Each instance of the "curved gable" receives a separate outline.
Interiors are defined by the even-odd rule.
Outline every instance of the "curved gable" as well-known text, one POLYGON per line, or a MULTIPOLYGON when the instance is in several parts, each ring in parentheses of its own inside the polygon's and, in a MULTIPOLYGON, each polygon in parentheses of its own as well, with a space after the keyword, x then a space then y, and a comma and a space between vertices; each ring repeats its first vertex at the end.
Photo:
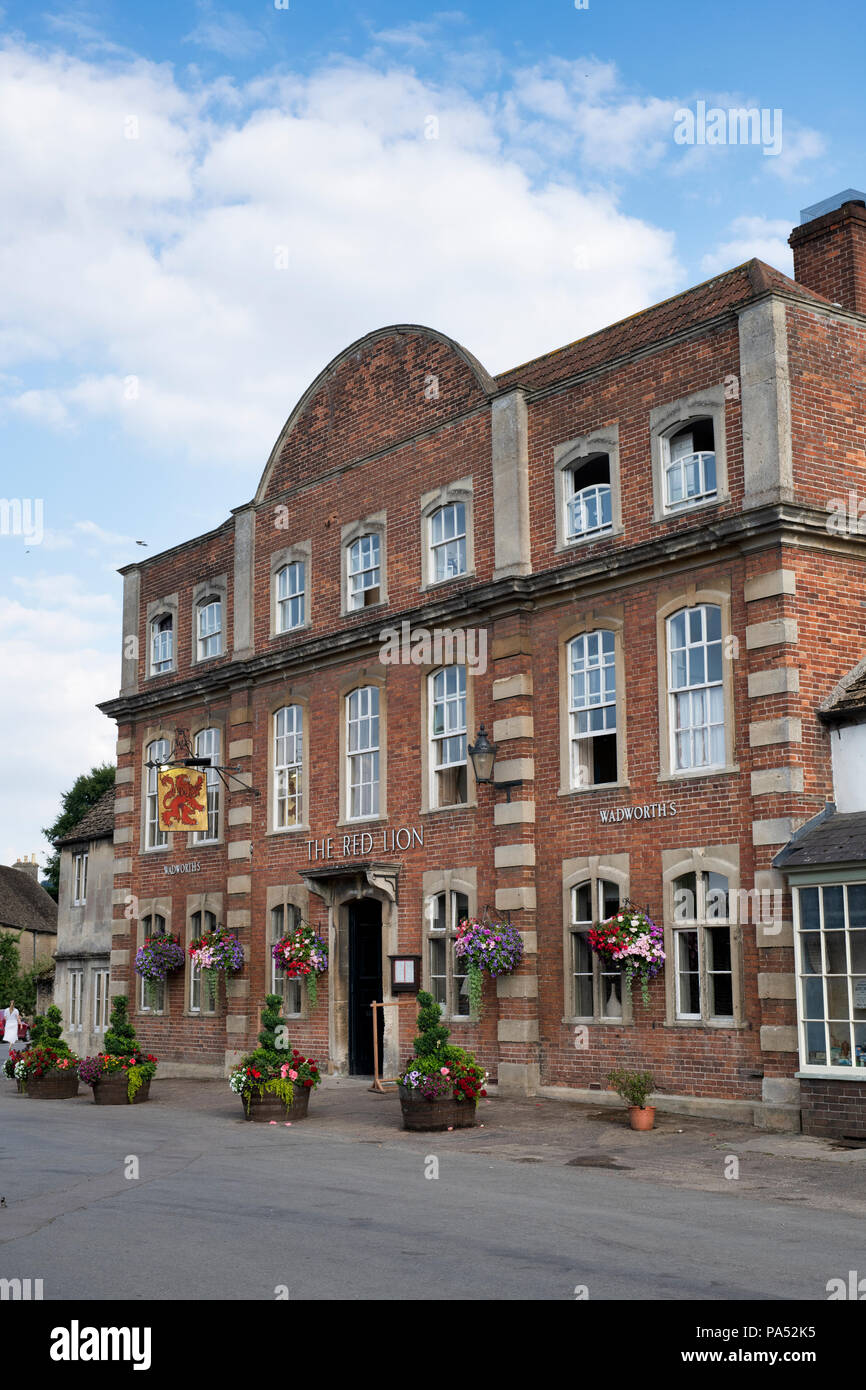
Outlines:
POLYGON ((256 496, 256 503, 281 494, 286 489, 393 446, 421 431, 433 429, 483 404, 496 389, 493 379, 473 356, 449 337, 416 324, 384 328, 365 336, 340 353, 307 389, 288 419, 269 457, 256 496))

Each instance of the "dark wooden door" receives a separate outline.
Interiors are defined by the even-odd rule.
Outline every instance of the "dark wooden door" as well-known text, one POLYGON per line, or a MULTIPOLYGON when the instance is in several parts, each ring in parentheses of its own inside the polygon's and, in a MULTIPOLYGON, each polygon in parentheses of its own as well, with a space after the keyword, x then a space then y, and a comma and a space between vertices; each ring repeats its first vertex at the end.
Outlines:
MULTIPOLYGON (((372 1020, 372 1002, 382 1000, 382 938, 381 905, 377 900, 363 899, 349 906, 349 1068, 352 1075, 372 1076, 374 1071, 372 1020)), ((382 1045, 384 1026, 383 1010, 377 1012, 380 1072, 382 1064, 382 1045)))

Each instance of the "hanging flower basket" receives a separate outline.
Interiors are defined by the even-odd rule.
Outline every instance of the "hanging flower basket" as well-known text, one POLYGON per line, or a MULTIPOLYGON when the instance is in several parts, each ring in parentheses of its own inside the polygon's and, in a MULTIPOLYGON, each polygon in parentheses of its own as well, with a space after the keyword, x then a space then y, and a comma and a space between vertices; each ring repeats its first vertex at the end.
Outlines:
POLYGON ((158 986, 166 981, 168 976, 183 967, 185 957, 183 949, 177 937, 166 935, 157 935, 145 939, 143 946, 137 951, 134 966, 136 972, 145 982, 148 998, 152 1007, 155 1003, 158 986))
POLYGON ((312 926, 302 922, 293 932, 289 932, 273 945, 272 951, 273 959, 289 979, 301 977, 305 979, 310 1007, 315 1008, 317 1001, 317 975, 325 972, 328 968, 327 946, 312 926))
POLYGON ((464 919, 459 922, 455 953, 467 968, 470 1004, 473 1020, 481 1019, 482 1010, 483 971, 493 977, 514 972, 521 962, 524 954, 523 940, 518 930, 508 921, 487 920, 486 913, 483 919, 464 919))
POLYGON ((225 927, 218 926, 213 932, 205 933, 192 941, 188 953, 193 964, 199 967, 208 981, 212 993, 215 993, 219 973, 234 974, 241 970, 244 964, 244 952, 236 936, 230 934, 225 927))
POLYGON ((626 903, 620 912, 604 921, 595 923, 588 933, 589 945, 606 963, 623 968, 626 985, 630 992, 634 977, 639 974, 643 1003, 649 1004, 649 982, 662 968, 666 957, 662 945, 664 931, 644 912, 626 903))

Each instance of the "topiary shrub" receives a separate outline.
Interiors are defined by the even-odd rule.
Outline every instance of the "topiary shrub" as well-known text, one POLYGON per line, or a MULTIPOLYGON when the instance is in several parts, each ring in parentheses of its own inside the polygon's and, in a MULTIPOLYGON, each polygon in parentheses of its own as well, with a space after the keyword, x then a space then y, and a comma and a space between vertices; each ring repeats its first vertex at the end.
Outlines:
POLYGON ((108 1028, 104 1036, 103 1053, 119 1057, 138 1055, 141 1050, 136 1037, 135 1029, 128 1015, 128 996, 116 995, 113 1001, 108 1028))
POLYGON ((486 1074, 471 1052, 448 1043, 449 1029, 441 1022, 441 1007, 427 991, 418 991, 419 1012, 417 1018, 418 1033, 413 1041, 414 1053, 397 1078, 399 1084, 421 1091, 425 1098, 431 1100, 449 1092, 457 1099, 475 1100, 478 1095, 487 1095, 483 1088, 486 1074))
POLYGON ((61 1055, 72 1055, 70 1046, 62 1039, 62 1013, 58 1006, 51 1004, 44 1015, 37 1015, 34 1019, 30 1029, 29 1047, 46 1047, 61 1055))

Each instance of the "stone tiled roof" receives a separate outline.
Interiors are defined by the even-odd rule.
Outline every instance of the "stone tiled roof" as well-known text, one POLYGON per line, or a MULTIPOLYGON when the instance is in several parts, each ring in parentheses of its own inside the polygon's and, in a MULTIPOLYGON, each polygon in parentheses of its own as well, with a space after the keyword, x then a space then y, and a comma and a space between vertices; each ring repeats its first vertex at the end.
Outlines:
POLYGON ((521 385, 539 389, 571 376, 602 366, 642 347, 648 347, 745 303, 768 291, 777 290, 826 305, 831 301, 801 285, 759 260, 753 259, 708 281, 575 342, 507 371, 496 378, 499 388, 521 385))
POLYGON ((840 681, 826 701, 819 707, 818 714, 825 723, 845 722, 846 718, 861 712, 866 713, 866 660, 859 663, 840 681))
POLYGON ((66 844, 112 837, 114 830, 115 804, 115 788, 113 784, 104 792, 100 798, 85 814, 72 830, 56 842, 58 847, 66 844))
POLYGON ((29 873, 12 867, 0 866, 0 926, 41 933, 57 933, 57 904, 54 900, 29 873))
POLYGON ((789 842, 773 859, 773 865, 778 868, 790 869, 866 862, 866 812, 838 814, 833 803, 828 803, 824 810, 798 830, 789 842))

